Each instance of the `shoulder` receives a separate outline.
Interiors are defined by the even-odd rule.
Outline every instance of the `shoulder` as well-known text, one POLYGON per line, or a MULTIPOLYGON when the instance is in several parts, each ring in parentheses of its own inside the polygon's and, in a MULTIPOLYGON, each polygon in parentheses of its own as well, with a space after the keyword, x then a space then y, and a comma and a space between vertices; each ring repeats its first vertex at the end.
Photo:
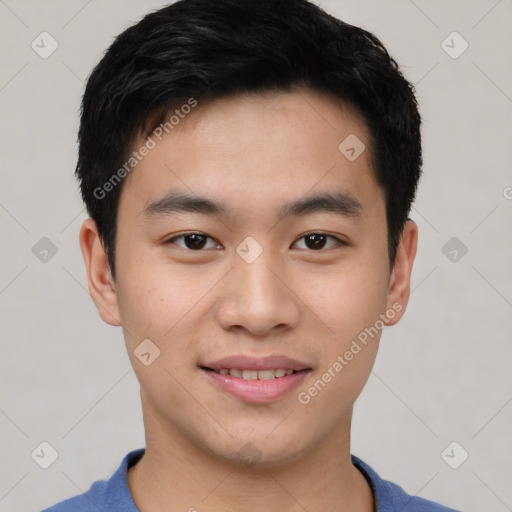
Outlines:
POLYGON ((354 465, 365 477, 369 483, 374 494, 376 505, 376 512, 455 512, 459 512, 454 509, 446 507, 437 503, 415 496, 408 495, 402 488, 392 482, 381 479, 377 473, 368 465, 358 458, 352 455, 352 461, 354 465))
POLYGON ((144 449, 138 449, 127 454, 122 461, 120 466, 108 480, 100 480, 93 483, 88 491, 82 494, 69 498, 41 511, 43 512, 99 512, 97 510, 113 512, 137 512, 128 488, 126 477, 128 468, 140 459, 144 453, 144 449))

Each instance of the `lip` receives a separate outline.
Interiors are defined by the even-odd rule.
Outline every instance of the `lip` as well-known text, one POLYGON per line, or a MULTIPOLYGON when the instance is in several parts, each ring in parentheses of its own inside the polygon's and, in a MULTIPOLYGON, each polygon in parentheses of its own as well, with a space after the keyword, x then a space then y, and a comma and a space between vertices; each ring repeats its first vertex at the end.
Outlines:
POLYGON ((310 368, 307 364, 285 356, 277 355, 271 355, 263 357, 255 357, 241 354, 239 355, 229 356, 221 359, 200 365, 201 367, 216 370, 226 368, 230 369, 234 368, 238 369, 257 370, 280 369, 290 369, 298 372, 310 368))
POLYGON ((283 397, 296 388, 312 370, 304 363, 284 356, 274 355, 258 358, 245 355, 237 355, 220 359, 200 366, 201 371, 220 389, 245 402, 254 404, 271 402, 283 397), (223 375, 210 370, 219 370, 223 368, 253 370, 282 369, 291 369, 297 373, 267 380, 261 380, 257 379, 249 380, 229 375, 223 375))
POLYGON ((222 375, 202 368, 201 371, 217 385, 222 390, 241 400, 250 403, 266 403, 274 401, 286 395, 299 385, 302 381, 310 372, 310 370, 303 370, 293 374, 269 380, 247 380, 229 375, 222 375))

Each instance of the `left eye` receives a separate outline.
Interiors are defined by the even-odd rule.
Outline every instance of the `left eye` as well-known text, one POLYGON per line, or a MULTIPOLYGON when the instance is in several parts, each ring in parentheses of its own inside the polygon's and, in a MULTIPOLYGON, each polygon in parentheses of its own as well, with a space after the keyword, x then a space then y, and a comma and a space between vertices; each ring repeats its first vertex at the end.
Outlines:
MULTIPOLYGON (((305 249, 310 249, 316 251, 327 248, 329 248, 337 244, 343 245, 342 241, 336 237, 329 235, 321 233, 313 233, 302 236, 299 240, 300 241, 304 240, 306 246, 305 249), (335 241, 326 247, 327 239, 335 241)), ((304 248, 303 246, 299 248, 304 248)))

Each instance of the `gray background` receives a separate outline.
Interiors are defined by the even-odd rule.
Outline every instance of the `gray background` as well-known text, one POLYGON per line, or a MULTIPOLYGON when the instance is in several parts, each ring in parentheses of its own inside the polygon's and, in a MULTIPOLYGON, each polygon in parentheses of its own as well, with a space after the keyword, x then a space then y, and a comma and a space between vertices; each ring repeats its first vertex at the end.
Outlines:
MULTIPOLYGON (((321 7, 349 22, 365 27, 379 36, 416 86, 424 121, 424 175, 412 215, 420 230, 419 250, 413 274, 413 292, 408 311, 400 324, 385 331, 375 369, 355 409, 352 452, 371 464, 383 477, 399 483, 408 491, 468 511, 512 511, 512 388, 511 365, 512 289, 511 285, 512 133, 510 118, 512 103, 511 0, 439 1, 416 0, 366 1, 322 0, 321 7), (451 32, 457 31, 470 47, 455 59, 465 42, 451 32)), ((0 415, 1 447, 0 512, 37 510, 88 489, 92 481, 110 476, 128 451, 145 445, 137 382, 126 355, 121 330, 102 323, 89 296, 77 232, 85 214, 74 178, 79 104, 87 76, 118 33, 163 2, 132 0, 52 1, 0 0, 2 72, 0 82, 0 142, 2 155, 0 201, 2 236, 0 291, 2 345, 0 415), (46 30, 60 45, 54 53, 44 60, 30 45, 46 30), (51 454, 40 442, 47 441, 59 454, 48 470, 40 467, 51 454), (43 236, 51 240, 58 252, 43 253, 48 241, 38 242, 43 236)))

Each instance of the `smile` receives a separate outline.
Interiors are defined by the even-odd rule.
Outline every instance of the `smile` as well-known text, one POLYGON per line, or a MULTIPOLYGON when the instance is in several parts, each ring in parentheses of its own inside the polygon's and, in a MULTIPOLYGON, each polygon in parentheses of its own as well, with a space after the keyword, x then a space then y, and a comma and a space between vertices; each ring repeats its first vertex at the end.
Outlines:
POLYGON ((259 370, 237 369, 232 368, 230 369, 224 368, 216 370, 205 368, 207 371, 211 371, 221 375, 228 375, 247 380, 269 380, 277 378, 281 378, 296 373, 293 369, 271 369, 259 370))
POLYGON ((260 404, 272 402, 290 395, 311 372, 310 368, 299 370, 286 369, 280 368, 274 369, 252 370, 232 368, 223 368, 216 370, 205 367, 200 367, 202 372, 218 391, 229 396, 250 404, 260 404))

